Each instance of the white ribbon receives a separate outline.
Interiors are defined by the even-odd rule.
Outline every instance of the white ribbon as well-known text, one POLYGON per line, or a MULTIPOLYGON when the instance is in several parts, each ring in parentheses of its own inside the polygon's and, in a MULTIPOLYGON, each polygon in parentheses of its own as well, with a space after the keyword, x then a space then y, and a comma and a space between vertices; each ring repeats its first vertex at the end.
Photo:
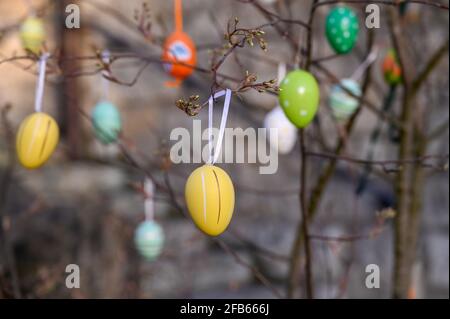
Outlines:
POLYGON ((154 185, 152 180, 148 178, 146 178, 144 182, 145 201, 144 206, 145 204, 145 218, 148 222, 149 221, 154 219, 154 185))
POLYGON ((208 130, 209 134, 208 139, 209 155, 209 159, 207 163, 213 165, 217 162, 220 152, 223 140, 229 109, 232 93, 230 89, 226 89, 216 93, 209 98, 208 119, 208 130), (213 111, 215 98, 216 99, 221 97, 225 95, 224 107, 223 109, 217 144, 214 148, 214 152, 212 147, 213 141, 212 127, 213 123, 213 111))
POLYGON ((364 62, 358 67, 350 78, 355 81, 357 81, 363 74, 368 67, 377 59, 378 55, 378 48, 375 48, 368 56, 364 62))
POLYGON ((286 75, 286 64, 284 63, 279 63, 278 68, 278 84, 279 86, 286 75))
MULTIPOLYGON (((106 76, 110 75, 108 74, 110 73, 106 70, 103 70, 102 75, 103 73, 102 80, 102 99, 105 101, 107 101, 109 96, 109 93, 110 81, 106 79, 106 76)), ((102 53, 102 57, 103 63, 108 64, 110 63, 110 53, 108 50, 104 50, 102 53)))
POLYGON ((47 61, 50 56, 50 54, 48 53, 44 53, 40 58, 39 63, 38 80, 36 88, 35 103, 35 111, 37 112, 41 112, 42 110, 42 102, 44 93, 45 81, 46 67, 47 61))

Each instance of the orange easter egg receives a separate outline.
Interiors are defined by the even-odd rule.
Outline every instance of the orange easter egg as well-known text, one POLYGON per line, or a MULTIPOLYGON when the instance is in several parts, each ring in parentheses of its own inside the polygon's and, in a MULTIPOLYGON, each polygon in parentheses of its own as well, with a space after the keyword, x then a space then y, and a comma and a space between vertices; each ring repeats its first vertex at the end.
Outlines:
POLYGON ((383 61, 382 68, 382 69, 384 76, 386 82, 391 85, 395 85, 399 84, 402 80, 402 71, 398 59, 396 52, 392 49, 387 52, 387 53, 383 61))
POLYGON ((195 67, 197 62, 197 57, 195 45, 191 38, 186 33, 177 31, 173 33, 166 39, 163 50, 162 60, 164 63, 165 70, 172 76, 177 79, 181 80, 191 75, 193 71, 193 67, 195 67))

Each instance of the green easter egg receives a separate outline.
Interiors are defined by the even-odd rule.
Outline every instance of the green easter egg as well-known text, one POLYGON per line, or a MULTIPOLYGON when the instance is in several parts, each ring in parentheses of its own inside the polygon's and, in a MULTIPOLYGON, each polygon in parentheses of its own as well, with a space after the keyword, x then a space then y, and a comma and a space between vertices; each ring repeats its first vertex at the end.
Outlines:
POLYGON ((146 221, 141 223, 136 230, 134 239, 136 247, 140 254, 145 258, 150 261, 155 260, 161 253, 165 238, 163 230, 160 225, 153 221, 146 221))
POLYGON ((102 101, 95 106, 92 113, 92 121, 96 136, 101 142, 105 144, 109 144, 115 142, 118 138, 122 127, 122 123, 120 114, 116 107, 112 104, 106 101, 102 101))
POLYGON ((357 15, 353 10, 345 6, 339 6, 330 11, 326 21, 326 35, 330 44, 337 54, 345 54, 351 51, 355 45, 357 41, 360 27, 357 15))
POLYGON ((280 86, 279 103, 287 117, 293 124, 299 128, 304 128, 313 120, 317 112, 320 98, 320 91, 319 86, 314 76, 308 72, 301 70, 296 70, 289 73, 283 80, 280 86))

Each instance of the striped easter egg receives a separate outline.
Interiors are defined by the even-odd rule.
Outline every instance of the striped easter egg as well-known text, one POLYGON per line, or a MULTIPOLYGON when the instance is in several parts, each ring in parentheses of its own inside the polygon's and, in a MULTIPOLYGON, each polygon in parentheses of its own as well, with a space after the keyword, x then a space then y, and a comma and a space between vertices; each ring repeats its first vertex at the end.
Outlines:
POLYGON ((226 230, 231 221, 234 209, 235 201, 235 193, 233 184, 231 179, 225 171, 218 167, 211 165, 205 165, 192 172, 187 181, 185 188, 185 197, 190 214, 196 226, 205 233, 211 236, 218 236, 226 230))
POLYGON ((150 261, 155 260, 161 253, 163 246, 165 238, 163 230, 160 225, 153 221, 146 221, 141 223, 136 230, 134 239, 136 247, 141 256, 150 261))
POLYGON ((361 88, 359 84, 355 81, 351 79, 343 79, 340 84, 333 87, 329 98, 330 100, 330 106, 332 110, 333 114, 337 120, 341 121, 345 121, 349 119, 357 109, 359 105, 359 100, 355 96, 361 97, 361 88), (346 91, 342 88, 344 88, 356 96, 351 95, 346 91))
POLYGON ((21 124, 16 137, 16 150, 19 162, 26 168, 31 169, 35 169, 41 167, 50 157, 54 151, 59 141, 59 129, 55 120, 47 114, 40 112, 28 116, 21 124))

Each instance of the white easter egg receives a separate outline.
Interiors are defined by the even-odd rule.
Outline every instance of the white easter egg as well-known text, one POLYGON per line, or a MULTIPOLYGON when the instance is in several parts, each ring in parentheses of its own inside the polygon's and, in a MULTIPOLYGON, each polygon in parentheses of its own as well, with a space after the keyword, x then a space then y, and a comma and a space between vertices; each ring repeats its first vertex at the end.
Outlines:
POLYGON ((278 129, 278 136, 276 140, 274 136, 268 132, 267 134, 268 136, 270 145, 275 149, 281 154, 287 154, 291 152, 294 147, 296 143, 297 137, 297 128, 289 121, 281 107, 277 105, 272 111, 267 114, 265 118, 264 123, 265 128, 270 129, 278 129))

